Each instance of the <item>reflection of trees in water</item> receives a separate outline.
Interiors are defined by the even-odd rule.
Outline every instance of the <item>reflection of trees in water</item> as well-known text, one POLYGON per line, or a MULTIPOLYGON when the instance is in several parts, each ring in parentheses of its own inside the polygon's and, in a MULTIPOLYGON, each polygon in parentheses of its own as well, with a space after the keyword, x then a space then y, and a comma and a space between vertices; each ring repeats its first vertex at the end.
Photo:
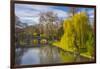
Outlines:
POLYGON ((16 48, 16 54, 15 59, 15 63, 19 65, 21 62, 21 58, 23 57, 24 53, 28 51, 28 49, 26 48, 16 48))
POLYGON ((82 62, 91 61, 91 59, 84 57, 75 52, 75 53, 67 51, 65 51, 61 49, 60 48, 60 53, 59 54, 62 62, 82 62))
POLYGON ((50 63, 48 64, 52 63, 56 63, 60 61, 58 49, 54 47, 46 46, 48 47, 44 47, 40 48, 40 62, 43 64, 47 64, 50 63))
MULTIPOLYGON (((51 46, 40 46, 42 47, 37 47, 37 49, 38 49, 40 53, 38 54, 37 54, 40 59, 37 59, 40 61, 39 64, 48 64, 59 63, 63 63, 66 62, 64 63, 71 62, 81 62, 90 61, 90 59, 80 56, 72 52, 68 52, 61 49, 57 47, 51 46)), ((16 63, 17 65, 21 64, 21 61, 24 54, 26 54, 26 52, 30 49, 28 48, 17 48, 16 51, 16 63)), ((32 54, 35 58, 37 56, 34 56, 34 53, 32 54)))
POLYGON ((52 49, 48 47, 42 47, 40 50, 40 62, 44 64, 47 63, 53 62, 53 58, 52 49))
POLYGON ((58 63, 71 62, 81 62, 90 61, 90 59, 83 57, 79 55, 76 54, 78 53, 76 53, 65 51, 59 48, 51 46, 47 46, 45 47, 41 47, 40 50, 40 60, 41 64, 47 64, 54 63, 58 63))

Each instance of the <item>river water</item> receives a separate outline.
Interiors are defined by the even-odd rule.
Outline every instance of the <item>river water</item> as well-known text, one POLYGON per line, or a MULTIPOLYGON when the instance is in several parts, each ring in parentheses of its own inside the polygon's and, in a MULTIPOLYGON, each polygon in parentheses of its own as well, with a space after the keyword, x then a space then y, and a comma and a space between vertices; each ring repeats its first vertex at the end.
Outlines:
POLYGON ((15 61, 16 65, 28 65, 43 64, 49 64, 64 63, 77 62, 81 62, 92 61, 89 59, 84 57, 78 56, 77 56, 73 53, 67 52, 62 50, 62 49, 52 46, 40 46, 42 47, 38 47, 24 48, 16 48, 16 52, 15 61))

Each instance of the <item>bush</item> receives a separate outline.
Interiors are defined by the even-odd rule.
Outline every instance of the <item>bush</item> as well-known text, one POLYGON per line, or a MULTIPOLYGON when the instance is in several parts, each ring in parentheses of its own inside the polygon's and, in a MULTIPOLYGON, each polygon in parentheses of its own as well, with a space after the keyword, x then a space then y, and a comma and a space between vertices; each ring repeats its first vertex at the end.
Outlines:
POLYGON ((32 44, 38 44, 38 40, 36 39, 35 38, 32 42, 34 43, 32 44))
POLYGON ((39 42, 42 44, 46 44, 47 42, 47 40, 45 39, 43 39, 39 42))

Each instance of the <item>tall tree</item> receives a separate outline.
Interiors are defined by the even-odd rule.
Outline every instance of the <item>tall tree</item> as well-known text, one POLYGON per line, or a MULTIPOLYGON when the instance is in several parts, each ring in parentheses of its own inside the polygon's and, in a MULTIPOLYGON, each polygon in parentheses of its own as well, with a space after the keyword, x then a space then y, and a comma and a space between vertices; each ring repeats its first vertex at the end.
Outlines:
POLYGON ((53 40, 54 37, 56 33, 57 35, 57 31, 59 27, 60 23, 59 24, 60 21, 57 15, 58 14, 53 13, 55 12, 49 11, 50 12, 40 13, 40 21, 39 26, 40 24, 39 30, 40 28, 40 33, 46 34, 45 35, 50 37, 50 35, 53 40), (58 23, 58 21, 59 21, 59 22, 58 23))
POLYGON ((73 16, 74 16, 77 11, 77 8, 75 7, 70 7, 69 11, 68 11, 72 17, 73 16))
POLYGON ((85 12, 81 12, 81 13, 76 14, 72 17, 68 19, 65 20, 63 24, 64 33, 62 37, 61 38, 60 42, 58 46, 63 49, 67 51, 71 51, 75 52, 79 57, 80 53, 86 52, 90 53, 87 55, 91 56, 93 53, 94 42, 93 38, 94 40, 93 31, 90 24, 89 25, 89 20, 87 14, 85 12), (86 51, 83 51, 84 50, 86 51))

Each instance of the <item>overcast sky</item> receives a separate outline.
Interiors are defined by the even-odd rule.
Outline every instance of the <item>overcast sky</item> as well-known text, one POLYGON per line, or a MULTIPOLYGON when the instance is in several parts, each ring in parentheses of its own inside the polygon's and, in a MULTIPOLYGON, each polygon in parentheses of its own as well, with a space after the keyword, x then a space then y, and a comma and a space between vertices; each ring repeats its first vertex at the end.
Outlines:
MULTIPOLYGON (((68 17, 69 15, 69 13, 68 12, 70 7, 64 6, 58 6, 44 5, 38 5, 30 4, 32 5, 28 4, 15 4, 15 15, 19 17, 20 21, 24 23, 29 23, 27 24, 31 25, 35 23, 38 23, 39 19, 39 13, 41 12, 45 12, 52 11, 57 14, 59 18, 63 18, 63 19, 68 17)), ((83 10, 87 9, 87 12, 90 18, 94 18, 94 9, 92 8, 78 8, 77 12, 81 11, 85 11, 83 10)))

